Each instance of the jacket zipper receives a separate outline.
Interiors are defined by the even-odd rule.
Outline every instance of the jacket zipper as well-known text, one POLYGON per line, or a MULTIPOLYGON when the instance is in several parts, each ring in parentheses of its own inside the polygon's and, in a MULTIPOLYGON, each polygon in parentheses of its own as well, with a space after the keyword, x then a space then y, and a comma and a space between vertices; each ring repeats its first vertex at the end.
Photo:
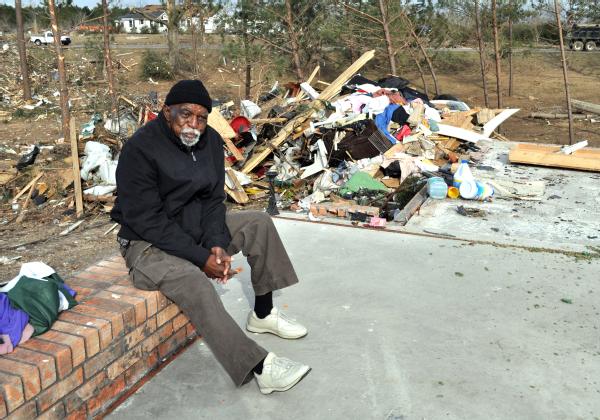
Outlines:
POLYGON ((196 162, 197 161, 193 152, 192 148, 190 146, 188 149, 191 155, 194 162, 196 162))

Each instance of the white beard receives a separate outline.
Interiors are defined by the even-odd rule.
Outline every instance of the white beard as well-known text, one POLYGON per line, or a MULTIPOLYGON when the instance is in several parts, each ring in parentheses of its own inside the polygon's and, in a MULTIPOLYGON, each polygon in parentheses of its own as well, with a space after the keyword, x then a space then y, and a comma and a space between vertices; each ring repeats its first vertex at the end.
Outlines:
POLYGON ((188 147, 192 147, 197 144, 201 135, 200 131, 187 126, 185 126, 180 133, 179 137, 183 144, 188 147))

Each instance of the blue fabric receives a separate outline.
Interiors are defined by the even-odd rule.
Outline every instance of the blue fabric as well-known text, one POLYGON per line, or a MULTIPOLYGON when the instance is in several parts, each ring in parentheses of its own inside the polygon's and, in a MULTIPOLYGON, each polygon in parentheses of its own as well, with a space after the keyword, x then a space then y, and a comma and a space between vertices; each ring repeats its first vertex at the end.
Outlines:
POLYGON ((390 104, 385 108, 384 112, 378 114, 375 118, 375 123, 379 130, 389 139, 392 144, 396 144, 397 140, 389 132, 387 128, 389 124, 392 119, 393 114, 396 109, 401 106, 397 104, 390 104))
POLYGON ((5 293, 0 293, 0 334, 9 336, 13 345, 16 346, 20 343, 23 331, 29 320, 28 314, 23 311, 12 306, 8 297, 5 293))

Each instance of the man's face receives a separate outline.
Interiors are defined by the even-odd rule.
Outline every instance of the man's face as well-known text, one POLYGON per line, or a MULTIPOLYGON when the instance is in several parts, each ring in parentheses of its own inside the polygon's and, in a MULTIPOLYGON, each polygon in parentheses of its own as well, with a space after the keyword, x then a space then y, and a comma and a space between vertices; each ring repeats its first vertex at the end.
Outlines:
POLYGON ((195 145, 206 129, 208 116, 208 110, 202 105, 186 103, 168 106, 166 104, 163 109, 165 117, 170 127, 178 138, 179 137, 183 144, 190 147, 195 145))

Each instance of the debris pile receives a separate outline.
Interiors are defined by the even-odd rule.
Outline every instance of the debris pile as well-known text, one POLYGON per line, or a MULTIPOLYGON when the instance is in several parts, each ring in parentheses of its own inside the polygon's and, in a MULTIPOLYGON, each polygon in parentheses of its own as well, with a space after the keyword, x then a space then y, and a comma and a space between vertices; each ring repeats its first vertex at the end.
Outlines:
POLYGON ((277 191, 277 207, 307 213, 311 220, 324 216, 342 217, 357 223, 364 222, 371 227, 384 227, 390 220, 404 225, 427 197, 490 200, 494 191, 490 184, 474 179, 467 166, 480 161, 494 140, 504 138, 495 132, 498 126, 519 110, 474 108, 454 97, 445 94, 433 99, 411 86, 408 80, 395 76, 390 76, 374 81, 360 75, 358 71, 374 54, 369 51, 331 83, 311 82, 318 68, 308 81, 298 84, 289 83, 282 89, 277 84, 256 103, 246 100, 236 107, 231 103, 223 104, 209 117, 209 124, 216 128, 225 139, 228 166, 226 191, 235 203, 246 204, 269 196, 269 174, 277 191))

